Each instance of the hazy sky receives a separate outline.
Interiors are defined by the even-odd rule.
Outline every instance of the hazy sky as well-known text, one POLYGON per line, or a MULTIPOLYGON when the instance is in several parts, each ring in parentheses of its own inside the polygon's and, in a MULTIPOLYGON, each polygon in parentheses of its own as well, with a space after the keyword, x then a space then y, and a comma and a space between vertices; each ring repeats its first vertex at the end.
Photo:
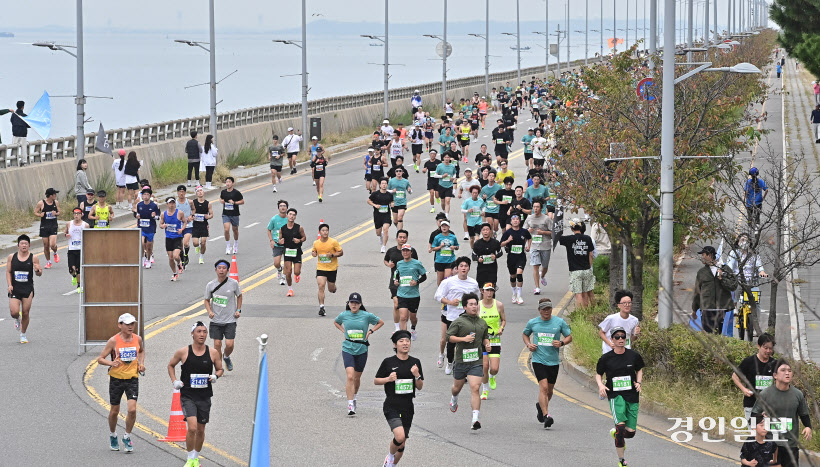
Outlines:
MULTIPOLYGON (((207 0, 84 0, 84 17, 87 27, 106 27, 135 29, 188 30, 207 26, 207 0)), ((301 5, 300 0, 216 0, 217 28, 285 29, 299 25, 301 5)), ((0 30, 12 30, 16 27, 33 28, 51 25, 74 27, 75 0, 26 0, 4 2, 0 30)), ((350 22, 361 21, 382 22, 384 13, 382 0, 307 0, 308 16, 321 13, 325 19, 350 22)), ((390 22, 407 23, 440 20, 443 9, 443 0, 390 0, 390 22)), ((484 20, 484 2, 480 0, 448 0, 449 21, 484 20)), ((509 0, 490 0, 490 16, 497 21, 515 21, 515 3, 509 0)), ((544 0, 520 0, 521 20, 543 18, 544 0)), ((601 1, 605 6, 604 18, 610 17, 614 4, 620 10, 626 6, 626 0, 589 0, 590 17, 600 17, 601 1)), ((570 0, 570 17, 581 18, 584 14, 584 1, 570 0)), ((555 19, 562 18, 566 0, 548 0, 555 19)), ((719 20, 724 21, 726 0, 719 0, 719 20)), ((639 17, 643 10, 644 0, 638 0, 639 17)), ((629 10, 634 12, 635 0, 629 0, 629 10)))

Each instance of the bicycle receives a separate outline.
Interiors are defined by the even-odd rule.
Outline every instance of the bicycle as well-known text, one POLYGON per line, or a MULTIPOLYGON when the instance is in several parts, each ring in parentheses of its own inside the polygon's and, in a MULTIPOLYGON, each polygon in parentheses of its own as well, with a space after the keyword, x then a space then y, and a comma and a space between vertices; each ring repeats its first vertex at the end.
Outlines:
MULTIPOLYGON (((742 295, 738 302, 737 311, 735 317, 735 327, 738 331, 737 338, 741 340, 752 341, 754 332, 751 326, 750 317, 753 308, 749 302, 748 296, 746 291, 743 291, 742 295)), ((759 306, 760 301, 760 290, 756 283, 751 288, 755 303, 759 306)))

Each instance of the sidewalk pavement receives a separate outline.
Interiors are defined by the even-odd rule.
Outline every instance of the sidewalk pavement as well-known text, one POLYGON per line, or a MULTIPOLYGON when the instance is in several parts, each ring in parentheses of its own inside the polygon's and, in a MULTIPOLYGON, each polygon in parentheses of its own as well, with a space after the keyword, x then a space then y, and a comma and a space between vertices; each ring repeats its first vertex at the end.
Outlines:
MULTIPOLYGON (((788 152, 794 154, 804 153, 808 171, 816 173, 820 167, 820 143, 816 145, 809 116, 816 105, 811 83, 815 78, 802 67, 798 69, 794 59, 787 57, 782 79, 785 120, 785 134, 784 143, 788 152)), ((804 324, 800 329, 805 331, 805 346, 804 357, 816 361, 820 361, 820 318, 817 313, 820 309, 820 265, 798 269, 793 279, 798 320, 802 320, 804 324)))

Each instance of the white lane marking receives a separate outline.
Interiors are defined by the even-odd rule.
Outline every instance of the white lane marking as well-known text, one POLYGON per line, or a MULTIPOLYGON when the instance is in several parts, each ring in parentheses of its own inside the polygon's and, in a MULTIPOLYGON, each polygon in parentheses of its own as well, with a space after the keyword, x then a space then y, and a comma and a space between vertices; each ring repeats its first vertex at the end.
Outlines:
POLYGON ((318 361, 318 357, 320 353, 325 349, 322 348, 318 348, 312 352, 311 357, 312 361, 318 361))
POLYGON ((215 237, 213 238, 208 240, 208 242, 213 242, 224 238, 222 237, 215 237))
POLYGON ((340 194, 342 192, 336 192, 330 195, 328 196, 333 197, 340 194))
POLYGON ((338 398, 342 398, 343 396, 340 391, 336 389, 331 385, 325 381, 321 381, 320 384, 321 384, 327 388, 329 392, 338 398))
POLYGON ((532 120, 533 119, 529 118, 526 120, 528 122, 532 120))
POLYGON ((350 189, 354 189, 362 187, 362 185, 358 185, 350 187, 350 189))
POLYGON ((259 224, 259 222, 255 222, 253 223, 248 225, 243 228, 250 228, 259 224))
POLYGON ((66 296, 78 293, 77 289, 74 289, 61 295, 66 296))
POLYGON ((318 202, 317 200, 312 200, 314 201, 311 201, 307 203, 305 203, 305 206, 311 205, 318 202))

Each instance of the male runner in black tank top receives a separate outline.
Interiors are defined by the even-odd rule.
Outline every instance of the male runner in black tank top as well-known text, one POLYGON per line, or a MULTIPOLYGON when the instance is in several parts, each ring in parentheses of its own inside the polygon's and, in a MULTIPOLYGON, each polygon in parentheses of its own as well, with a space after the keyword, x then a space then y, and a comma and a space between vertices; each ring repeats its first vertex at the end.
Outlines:
POLYGON ((29 323, 29 315, 34 296, 33 275, 42 276, 42 271, 38 259, 30 251, 30 238, 26 235, 20 235, 17 240, 18 252, 8 256, 7 261, 6 275, 8 290, 10 314, 15 321, 15 327, 20 333, 20 344, 29 343, 25 334, 29 323))
POLYGON ((188 453, 188 460, 184 467, 199 467, 199 461, 198 456, 204 443, 205 426, 209 421, 212 393, 212 386, 223 373, 222 362, 218 351, 205 345, 208 335, 208 329, 202 321, 197 321, 192 327, 191 332, 193 343, 176 351, 168 365, 168 373, 173 383, 174 389, 180 390, 180 398, 182 409, 188 428, 186 436, 186 449, 188 453), (176 379, 175 366, 182 362, 180 380, 176 379))
POLYGON ((295 223, 295 219, 298 213, 295 208, 289 208, 287 212, 287 224, 281 227, 279 231, 279 245, 284 248, 284 274, 288 287, 287 297, 294 297, 291 272, 295 277, 296 284, 300 281, 302 257, 302 246, 306 240, 306 235, 303 228, 299 224, 295 223))
POLYGON ((46 260, 46 269, 51 269, 51 251, 54 251, 54 258, 55 262, 59 263, 60 259, 57 253, 57 241, 58 219, 60 212, 59 204, 56 199, 59 192, 53 188, 48 188, 45 193, 46 198, 37 203, 35 210, 35 215, 41 218, 39 234, 43 241, 44 253, 46 260))

